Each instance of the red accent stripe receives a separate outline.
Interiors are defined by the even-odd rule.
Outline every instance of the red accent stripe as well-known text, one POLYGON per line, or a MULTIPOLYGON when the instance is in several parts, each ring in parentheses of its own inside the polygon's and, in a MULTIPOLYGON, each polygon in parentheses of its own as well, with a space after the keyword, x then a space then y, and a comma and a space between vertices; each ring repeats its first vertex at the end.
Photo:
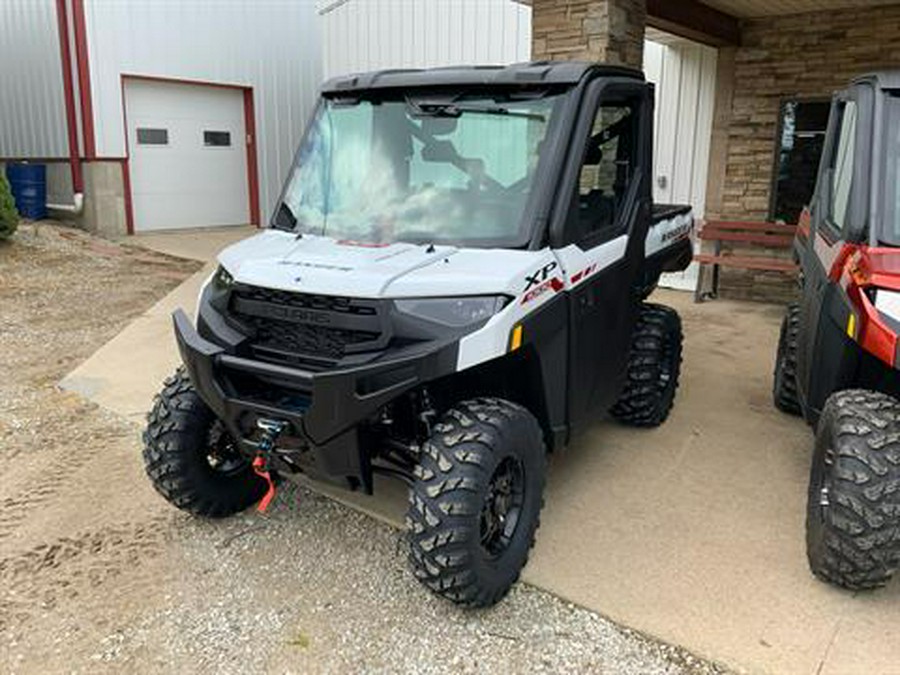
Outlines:
POLYGON ((120 76, 120 84, 123 126, 125 139, 125 153, 126 157, 121 161, 126 222, 127 234, 131 235, 134 234, 134 220, 132 194, 130 175, 130 149, 128 133, 127 113, 125 101, 125 78, 120 76))
POLYGON ((78 75, 84 154, 87 159, 93 159, 96 154, 93 112, 92 105, 90 75, 86 29, 86 21, 83 0, 72 0, 75 46, 78 75))
POLYGON ((252 88, 244 88, 243 93, 246 138, 247 168, 249 196, 250 219, 251 223, 259 227, 261 223, 258 173, 256 143, 255 112, 252 88))
POLYGON ((134 234, 134 219, 132 201, 132 194, 130 176, 130 161, 126 159, 121 161, 124 197, 124 201, 126 220, 127 234, 134 234))
POLYGON ((128 79, 156 82, 181 84, 198 85, 207 86, 230 89, 246 90, 250 88, 246 85, 197 79, 173 77, 122 72, 121 76, 128 79))
POLYGON ((581 279, 584 274, 584 272, 579 272, 572 276, 571 281, 572 284, 576 283, 581 279))
POLYGON ((69 161, 73 187, 73 192, 78 193, 83 192, 83 179, 80 161, 77 131, 77 116, 75 106, 74 86, 72 73, 72 69, 66 0, 56 0, 60 53, 63 81, 69 155, 69 161))

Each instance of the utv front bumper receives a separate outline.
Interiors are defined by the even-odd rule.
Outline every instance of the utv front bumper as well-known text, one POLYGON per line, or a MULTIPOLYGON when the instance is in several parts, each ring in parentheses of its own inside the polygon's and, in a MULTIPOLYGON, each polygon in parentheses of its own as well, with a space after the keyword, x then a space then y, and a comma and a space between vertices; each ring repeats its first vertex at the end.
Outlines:
POLYGON ((360 424, 372 418, 387 404, 412 388, 453 372, 456 366, 457 342, 430 343, 418 349, 380 358, 364 365, 316 372, 239 356, 201 336, 183 311, 177 310, 173 315, 175 333, 182 360, 199 395, 228 428, 247 455, 252 454, 256 446, 254 436, 258 417, 285 421, 288 427, 284 434, 292 440, 291 453, 273 457, 275 469, 295 473, 299 468, 312 475, 371 491, 371 462, 360 436, 360 424))

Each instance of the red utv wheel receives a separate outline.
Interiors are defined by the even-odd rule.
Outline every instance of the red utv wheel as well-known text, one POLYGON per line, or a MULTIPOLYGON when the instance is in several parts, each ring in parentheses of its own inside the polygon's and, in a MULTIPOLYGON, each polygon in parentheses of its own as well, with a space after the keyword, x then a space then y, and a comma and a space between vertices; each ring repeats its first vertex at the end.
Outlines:
POLYGON ((813 573, 823 580, 851 590, 869 589, 884 586, 900 565, 900 401, 882 393, 860 390, 850 390, 833 394, 827 401, 819 423, 809 485, 806 530, 808 562, 813 573))
POLYGON ((800 415, 801 411, 798 394, 797 381, 797 360, 798 340, 800 321, 800 310, 797 304, 793 303, 788 306, 781 327, 773 378, 773 399, 775 407, 783 412, 793 415, 800 415))

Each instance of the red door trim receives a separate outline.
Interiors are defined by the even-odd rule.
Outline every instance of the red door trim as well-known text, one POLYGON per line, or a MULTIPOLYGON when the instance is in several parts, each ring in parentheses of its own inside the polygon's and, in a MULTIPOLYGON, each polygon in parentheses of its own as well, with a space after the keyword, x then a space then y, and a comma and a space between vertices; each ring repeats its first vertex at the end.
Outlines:
POLYGON ((130 173, 130 152, 128 128, 127 115, 125 99, 125 81, 124 77, 120 77, 120 87, 124 136, 125 158, 121 161, 124 198, 124 203, 126 218, 127 235, 133 235, 135 231, 130 173))
POLYGON ((189 79, 121 73, 120 78, 123 129, 125 136, 125 158, 121 160, 127 228, 127 234, 135 233, 130 172, 130 152, 125 95, 125 80, 151 81, 200 86, 218 87, 243 91, 243 100, 245 123, 245 134, 248 193, 249 197, 248 208, 248 218, 251 224, 260 227, 261 220, 255 120, 255 107, 252 87, 240 85, 189 79))
POLYGON ((151 81, 156 82, 193 85, 223 88, 229 89, 246 90, 252 88, 246 85, 198 79, 151 75, 135 73, 127 73, 123 72, 122 77, 134 80, 151 81))
POLYGON ((83 0, 72 0, 75 47, 79 84, 79 89, 83 140, 85 157, 89 159, 94 159, 96 155, 95 134, 92 101, 85 12, 83 0))
POLYGON ((83 179, 79 151, 73 77, 67 14, 66 0, 56 0, 57 18, 60 49, 60 54, 63 82, 69 156, 68 160, 70 168, 74 193, 83 193, 83 179))
POLYGON ((252 88, 244 88, 243 93, 246 141, 247 167, 249 198, 250 222, 258 228, 261 224, 256 140, 254 96, 252 88))

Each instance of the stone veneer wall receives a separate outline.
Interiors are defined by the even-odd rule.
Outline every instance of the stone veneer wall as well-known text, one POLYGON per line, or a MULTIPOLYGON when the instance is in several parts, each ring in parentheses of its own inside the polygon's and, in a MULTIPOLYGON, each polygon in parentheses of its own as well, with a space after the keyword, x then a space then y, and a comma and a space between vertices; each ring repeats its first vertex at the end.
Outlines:
POLYGON ((642 68, 643 46, 646 17, 646 0, 532 0, 532 59, 537 60, 588 60, 642 68))
POLYGON ((821 12, 748 21, 743 24, 743 44, 735 53, 732 102, 728 127, 725 177, 720 201, 710 215, 716 217, 764 220, 768 218, 780 104, 786 98, 830 97, 833 91, 844 87, 854 76, 877 69, 900 67, 900 4, 873 9, 821 12))
MULTIPOLYGON (((780 106, 786 98, 829 98, 834 91, 843 88, 854 76, 882 68, 900 67, 900 7, 899 3, 879 8, 809 13, 746 21, 742 23, 742 47, 720 50, 716 108, 707 195, 707 217, 744 220, 768 220, 780 106)), ((782 273, 723 268, 720 280, 721 296, 783 303, 792 300, 797 294, 796 279, 782 273)), ((760 248, 725 247, 737 253, 761 254, 760 248)), ((790 251, 772 250, 765 255, 789 258, 790 251)))

